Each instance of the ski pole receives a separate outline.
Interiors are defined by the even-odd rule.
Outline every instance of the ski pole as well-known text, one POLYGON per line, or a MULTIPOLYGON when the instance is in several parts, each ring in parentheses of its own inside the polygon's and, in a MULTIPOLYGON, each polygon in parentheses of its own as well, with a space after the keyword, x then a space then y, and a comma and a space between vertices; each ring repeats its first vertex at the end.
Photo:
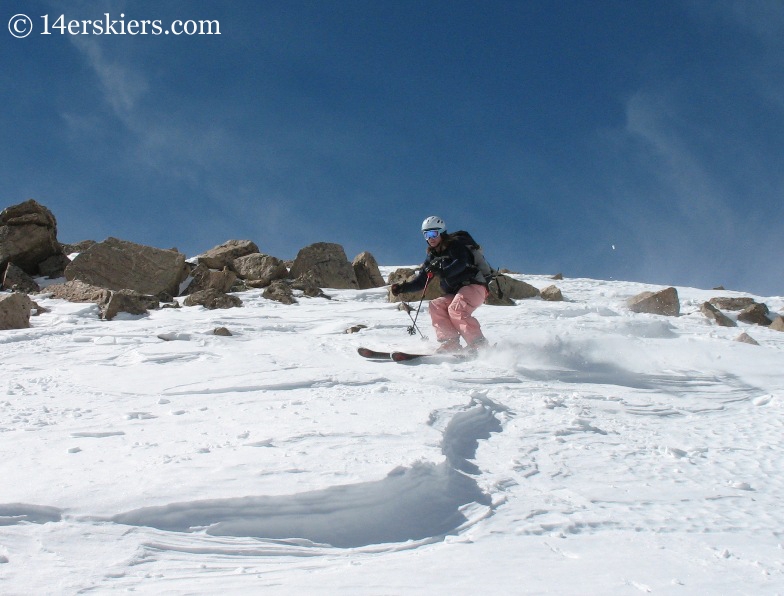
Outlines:
POLYGON ((418 331, 423 340, 427 339, 421 331, 416 324, 421 307, 422 303, 424 299, 427 288, 433 276, 432 272, 428 272, 427 277, 420 301, 417 310, 415 317, 411 317, 410 310, 407 310, 409 317, 412 321, 412 325, 408 329, 408 333, 413 336, 418 331))

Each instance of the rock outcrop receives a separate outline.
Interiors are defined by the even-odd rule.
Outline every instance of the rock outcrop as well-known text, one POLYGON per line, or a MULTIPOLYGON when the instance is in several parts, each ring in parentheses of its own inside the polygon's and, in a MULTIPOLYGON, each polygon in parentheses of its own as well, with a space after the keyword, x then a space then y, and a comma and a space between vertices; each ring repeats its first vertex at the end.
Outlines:
POLYGON ((739 336, 735 338, 734 342, 735 341, 752 345, 758 346, 760 345, 757 341, 747 334, 748 333, 742 332, 739 336))
POLYGON ((748 297, 714 297, 709 300, 710 304, 722 310, 739 311, 755 304, 755 299, 748 297))
POLYGON ((263 298, 276 301, 288 305, 297 303, 296 299, 293 295, 292 289, 290 285, 281 280, 276 280, 266 287, 262 295, 263 298))
POLYGON ((353 267, 347 258, 342 245, 331 243, 316 243, 300 250, 289 272, 291 278, 300 278, 321 288, 350 289, 357 289, 359 285, 353 267))
POLYGON ((112 291, 108 302, 101 310, 101 317, 107 320, 111 320, 118 314, 122 312, 134 315, 144 315, 148 314, 149 310, 157 310, 160 306, 159 300, 155 296, 145 295, 132 290, 123 289, 123 290, 112 291))
POLYGON ((206 266, 211 269, 221 270, 225 267, 231 268, 234 260, 244 256, 260 252, 258 246, 250 240, 230 240, 211 249, 197 257, 197 262, 206 266))
POLYGON ((221 292, 214 289, 207 289, 192 294, 185 298, 183 304, 186 306, 196 306, 201 305, 210 310, 217 309, 225 309, 242 306, 242 300, 238 297, 221 292))
POLYGON ((737 323, 728 317, 712 304, 709 302, 704 302, 701 306, 700 310, 706 317, 716 322, 719 326, 730 327, 736 327, 737 323))
POLYGON ((50 210, 31 199, 20 204, 9 207, 0 212, 0 272, 5 270, 7 264, 11 262, 30 275, 40 275, 39 264, 49 258, 58 255, 62 255, 62 249, 57 239, 57 226, 55 217, 50 210))
POLYGON ((516 300, 526 299, 540 296, 539 289, 523 281, 515 279, 507 275, 498 275, 490 284, 489 289, 490 293, 486 301, 487 304, 497 306, 514 306, 516 300))
POLYGON ((99 306, 107 304, 111 296, 111 291, 106 289, 83 282, 79 280, 74 280, 59 284, 55 284, 46 288, 46 293, 55 298, 77 303, 83 303, 88 302, 98 304, 99 306))
POLYGON ((766 304, 755 303, 743 309, 738 315, 738 321, 765 326, 769 326, 772 322, 768 317, 769 310, 766 304))
POLYGON ((128 289, 147 295, 158 295, 163 293, 173 296, 178 296, 180 283, 187 277, 187 269, 184 255, 174 250, 159 249, 113 238, 109 238, 103 242, 97 243, 78 255, 65 269, 65 278, 69 281, 81 281, 88 284, 112 290, 128 289))
POLYGON ((0 330, 21 329, 30 327, 30 319, 33 303, 27 295, 16 292, 5 294, 0 294, 0 330))
POLYGON ((564 299, 561 291, 556 285, 551 285, 541 290, 541 296, 543 300, 548 301, 563 301, 564 299))
POLYGON ((680 313, 680 305, 677 291, 673 286, 657 292, 643 292, 627 300, 627 304, 631 312, 655 314, 667 316, 678 316, 680 313))
POLYGON ((111 320, 121 312, 137 315, 148 314, 149 310, 159 309, 160 303, 156 296, 142 294, 132 290, 124 289, 113 291, 77 280, 73 280, 60 284, 50 285, 45 291, 53 297, 79 303, 87 302, 98 304, 101 319, 111 320))
POLYGON ((275 280, 286 279, 289 274, 287 269, 283 261, 275 257, 259 253, 255 253, 236 258, 232 262, 232 267, 239 277, 247 282, 250 287, 266 287, 275 280))
POLYGON ((63 277, 65 269, 70 262, 70 259, 64 254, 58 254, 50 257, 39 263, 38 267, 40 275, 52 279, 63 277))
POLYGON ((21 269, 12 263, 9 263, 2 277, 2 289, 12 291, 20 292, 28 294, 37 292, 41 289, 35 280, 21 269))
POLYGON ((229 292, 237 278, 237 274, 226 267, 219 271, 210 269, 201 262, 191 272, 192 280, 184 292, 184 294, 190 294, 209 289, 213 289, 223 293, 229 292))
POLYGON ((356 256, 352 262, 352 266, 360 289, 368 289, 382 287, 385 285, 384 280, 380 272, 378 264, 373 255, 369 252, 365 251, 356 256))

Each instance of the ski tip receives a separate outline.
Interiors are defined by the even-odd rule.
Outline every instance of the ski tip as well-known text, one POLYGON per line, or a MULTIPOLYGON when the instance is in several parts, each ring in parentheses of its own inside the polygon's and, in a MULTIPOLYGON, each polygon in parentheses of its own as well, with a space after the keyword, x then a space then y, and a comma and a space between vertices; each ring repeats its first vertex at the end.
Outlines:
POLYGON ((377 351, 362 347, 358 347, 357 351, 359 355, 365 358, 374 359, 389 359, 391 355, 387 352, 383 352, 377 351))

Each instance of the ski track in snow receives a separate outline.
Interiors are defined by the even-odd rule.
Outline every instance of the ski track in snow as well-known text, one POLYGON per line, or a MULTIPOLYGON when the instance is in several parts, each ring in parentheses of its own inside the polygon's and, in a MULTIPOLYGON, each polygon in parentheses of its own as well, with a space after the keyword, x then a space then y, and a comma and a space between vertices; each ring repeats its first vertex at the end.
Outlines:
MULTIPOLYGON (((528 558, 539 571, 493 568, 499 586, 512 590, 526 577, 526 590, 587 592, 579 577, 604 564, 605 582, 587 587, 588 593, 654 592, 684 585, 691 593, 732 583, 759 594, 784 585, 781 541, 784 465, 781 459, 784 382, 773 370, 784 352, 784 341, 771 331, 753 327, 760 349, 729 341, 741 331, 711 327, 697 312, 699 302, 716 293, 682 290, 683 316, 673 319, 626 313, 622 300, 647 286, 566 279, 559 283, 570 302, 523 301, 516 308, 482 308, 476 315, 499 346, 476 361, 412 365, 364 361, 355 356, 356 345, 421 349, 420 341, 405 337, 406 318, 383 302, 383 290, 334 292, 335 300, 312 299, 290 308, 260 299, 260 292, 242 294, 246 307, 232 311, 172 310, 110 322, 97 321, 95 308, 43 299, 53 313, 36 318, 33 328, 0 334, 3 363, 0 400, 0 440, 3 444, 0 497, 0 579, 15 593, 81 592, 132 589, 208 592, 264 587, 281 591, 354 587, 358 593, 386 593, 391 577, 403 581, 394 591, 418 591, 429 579, 460 590, 484 585, 469 573, 476 563, 528 558), (337 573, 348 558, 378 579, 369 585, 337 573), (656 550, 664 550, 675 579, 645 563, 656 550), (216 326, 227 326, 236 336, 223 339, 210 334, 216 326), (359 321, 369 327, 356 337, 342 332, 359 321), (614 564, 621 543, 633 562, 614 564), (416 569, 423 581, 403 582, 416 569)), ((784 307, 781 298, 766 301, 776 310, 784 307)))

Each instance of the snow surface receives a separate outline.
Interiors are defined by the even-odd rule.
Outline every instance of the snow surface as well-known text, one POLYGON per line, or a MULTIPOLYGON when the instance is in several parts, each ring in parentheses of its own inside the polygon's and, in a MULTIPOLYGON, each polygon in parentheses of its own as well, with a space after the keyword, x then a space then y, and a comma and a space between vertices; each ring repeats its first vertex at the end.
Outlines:
MULTIPOLYGON (((261 298, 261 290, 240 294, 245 307, 214 311, 188 306, 101 322, 95 305, 38 299, 50 312, 32 319, 33 328, 0 333, 0 594, 73 594, 85 592, 197 593, 436 594, 773 594, 784 593, 784 374, 784 333, 754 326, 719 328, 698 311, 710 296, 739 294, 678 287, 683 314, 676 318, 629 313, 624 299, 655 286, 569 278, 558 282, 567 301, 526 300, 513 307, 483 307, 476 313, 495 348, 476 361, 405 364, 362 360, 355 348, 420 350, 430 345, 406 334, 409 317, 385 301, 386 290, 329 291, 332 300, 302 298, 299 305, 286 306, 261 298), (745 330, 762 344, 754 346, 731 341, 745 330), (212 335, 217 326, 227 326, 233 337, 212 335), (343 332, 357 323, 369 326, 356 335, 343 332)), ((784 297, 759 298, 775 312, 784 312, 784 297)), ((548 277, 524 276, 540 289, 553 283, 548 277)), ((422 330, 430 334, 427 313, 421 313, 422 330)))

